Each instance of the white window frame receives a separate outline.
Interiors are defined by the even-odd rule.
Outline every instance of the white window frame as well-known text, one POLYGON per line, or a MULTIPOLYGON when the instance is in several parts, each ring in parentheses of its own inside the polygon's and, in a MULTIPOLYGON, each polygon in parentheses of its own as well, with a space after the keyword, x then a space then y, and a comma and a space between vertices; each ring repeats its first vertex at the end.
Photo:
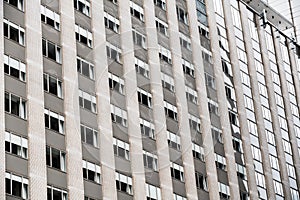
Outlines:
POLYGON ((169 147, 173 148, 180 151, 181 149, 181 140, 180 136, 167 130, 167 138, 169 145, 169 147))
POLYGON ((159 46, 159 55, 160 59, 167 63, 172 64, 172 56, 171 51, 160 45, 159 46), (167 59, 166 61, 164 58, 164 57, 167 59))
POLYGON ((60 64, 61 64, 61 60, 62 54, 61 56, 62 50, 61 52, 61 47, 54 43, 44 38, 42 39, 44 43, 45 42, 46 55, 43 54, 43 56, 44 56, 50 59, 55 61, 60 64), (50 43, 55 46, 55 60, 49 57, 48 54, 48 47, 49 43, 50 43))
POLYGON ((49 122, 48 120, 49 127, 45 127, 51 130, 55 131, 57 130, 51 129, 50 117, 52 117, 58 119, 58 121, 59 125, 58 123, 59 128, 58 132, 62 134, 64 134, 64 116, 63 116, 51 111, 50 110, 45 108, 44 110, 44 114, 48 115, 49 122))
POLYGON ((162 86, 172 92, 175 92, 175 87, 174 78, 162 72, 161 73, 162 86))
POLYGON ((147 78, 151 77, 150 76, 149 65, 145 62, 135 57, 135 64, 136 72, 137 72, 143 76, 147 78))
POLYGON ((121 64, 122 63, 121 59, 122 61, 122 50, 119 48, 108 42, 106 44, 107 56, 111 59, 121 64), (112 51, 116 51, 116 58, 112 58, 112 51))
POLYGON ((155 139, 155 129, 154 124, 144 119, 140 118, 140 126, 142 135, 146 135, 146 136, 151 138, 154 139, 155 139), (149 130, 149 136, 145 134, 146 132, 146 130, 144 129, 148 128, 149 130))
POLYGON ((89 1, 85 0, 76 0, 73 2, 77 4, 75 5, 74 3, 74 8, 85 15, 89 17, 90 17, 91 12, 90 3, 89 1), (83 5, 84 3, 84 7, 82 11, 79 10, 79 3, 80 1, 83 5))
POLYGON ((137 18, 141 21, 144 22, 144 11, 143 7, 140 6, 132 1, 128 2, 130 3, 130 9, 131 15, 137 18), (135 12, 138 12, 139 14, 139 16, 137 16, 136 17, 135 12))
MULTIPOLYGON (((171 172, 173 169, 173 171, 175 170, 179 171, 180 175, 180 180, 178 181, 184 182, 185 178, 184 173, 184 168, 181 166, 173 162, 170 162, 170 166, 171 170, 170 168, 171 172)), ((177 180, 179 180, 174 177, 171 177, 177 180)))
MULTIPOLYGON (((17 6, 16 6, 19 10, 24 11, 24 0, 17 0, 17 6)), ((11 0, 3 0, 6 2, 13 6, 15 6, 10 3, 11 0)))
POLYGON ((41 15, 45 17, 44 18, 45 21, 41 21, 48 25, 53 27, 54 28, 59 31, 60 29, 60 15, 57 13, 48 8, 47 6, 41 5, 40 10, 41 8, 41 15), (53 26, 48 23, 47 22, 47 18, 49 18, 54 21, 54 25, 53 26))
POLYGON ((125 81, 121 78, 119 76, 115 75, 110 72, 108 73, 109 81, 109 85, 111 90, 115 90, 119 92, 119 93, 124 95, 125 93, 124 86, 125 88, 124 84, 125 86, 125 81))
POLYGON ((152 200, 159 200, 163 199, 161 197, 161 191, 159 187, 154 186, 147 183, 146 184, 146 195, 147 199, 150 198, 152 200))
POLYGON ((178 120, 178 114, 177 107, 165 101, 164 102, 165 114, 170 118, 176 121, 178 120), (175 117, 171 118, 169 115, 170 112, 173 112, 173 116, 175 117))
POLYGON ((143 150, 144 164, 145 167, 149 169, 151 169, 155 171, 159 170, 158 169, 158 159, 157 155, 151 153, 143 150), (150 165, 148 162, 148 158, 149 156, 152 160, 152 162, 150 165), (148 166, 151 165, 152 165, 152 168, 148 166), (146 160, 146 164, 145 162, 146 160))
POLYGON ((14 181, 18 182, 22 184, 21 193, 21 198, 24 199, 28 199, 29 193, 29 180, 26 178, 22 176, 17 175, 10 172, 5 172, 5 179, 9 179, 10 181, 10 188, 11 190, 9 194, 12 195, 13 195, 12 192, 13 188, 12 185, 12 181, 14 181))
POLYGON ((8 100, 9 106, 8 104, 9 110, 6 110, 6 104, 5 107, 5 111, 11 114, 19 117, 23 119, 26 119, 27 117, 27 103, 25 99, 24 98, 9 92, 5 91, 5 100, 6 102, 6 97, 8 94, 8 100), (17 115, 13 113, 12 112, 12 106, 11 108, 12 100, 12 95, 13 97, 14 98, 18 98, 19 100, 18 111, 19 111, 18 115, 17 115))
MULTIPOLYGON (((28 157, 28 140, 26 138, 19 136, 7 131, 5 131, 5 142, 9 143, 10 150, 9 153, 13 154, 13 153, 12 152, 12 144, 13 144, 19 147, 18 150, 17 154, 14 154, 15 155, 19 156, 25 159, 29 158, 28 157)), ((5 146, 6 148, 6 143, 5 146)))
POLYGON ((188 86, 185 86, 186 96, 187 100, 188 100, 193 103, 197 105, 198 103, 198 96, 197 91, 192 88, 188 86))
POLYGON ((156 27, 158 32, 166 36, 167 38, 169 34, 168 33, 168 24, 165 22, 156 17, 155 19, 156 23, 156 27))
POLYGON ((87 144, 92 145, 97 148, 99 147, 98 144, 99 146, 98 141, 98 131, 92 128, 82 124, 80 125, 81 127, 81 136, 84 136, 84 138, 81 137, 82 142, 83 142, 87 144), (91 129, 89 130, 92 131, 93 135, 93 144, 91 144, 87 142, 86 135, 87 129, 91 129))
POLYGON ((87 170, 86 171, 86 174, 87 180, 96 182, 96 183, 100 184, 101 176, 101 167, 98 165, 85 160, 82 160, 82 165, 83 169, 87 170), (89 175, 88 176, 89 171, 95 172, 94 173, 94 180, 92 180, 88 179, 89 175))
POLYGON ((45 91, 51 94, 55 95, 60 98, 63 98, 63 86, 62 81, 58 79, 58 78, 46 73, 44 73, 44 82, 46 77, 47 84, 47 88, 44 88, 44 92, 45 91), (51 77, 52 79, 56 80, 57 94, 54 94, 50 92, 49 88, 50 88, 49 84, 50 80, 51 77))
POLYGON ((9 21, 10 20, 4 19, 3 18, 3 23, 6 24, 7 24, 7 29, 8 27, 7 33, 8 31, 8 36, 4 36, 11 40, 17 42, 19 44, 23 46, 25 46, 25 29, 21 27, 21 26, 9 21), (10 34, 10 27, 14 27, 13 28, 18 30, 18 41, 16 41, 12 39, 11 39, 10 34))
POLYGON ((81 99, 82 105, 81 104, 79 100, 79 105, 83 108, 84 108, 94 113, 97 113, 97 103, 96 96, 89 94, 86 92, 79 89, 79 99, 81 99), (91 103, 90 104, 91 109, 86 108, 84 105, 85 105, 84 100, 85 100, 91 103))
POLYGON ((192 50, 191 41, 191 39, 187 36, 184 34, 180 32, 179 31, 180 42, 181 46, 185 48, 190 51, 192 50))
POLYGON ((93 38, 92 31, 91 33, 88 29, 84 28, 77 24, 75 24, 75 28, 76 38, 77 41, 85 45, 86 45, 91 48, 93 47, 93 38), (81 37, 85 37, 87 41, 87 43, 84 43, 82 40, 81 42, 81 37))
POLYGON ((52 199, 49 200, 56 200, 54 199, 53 198, 53 190, 55 190, 61 192, 61 199, 63 200, 67 200, 68 199, 68 195, 67 191, 61 189, 48 185, 47 188, 48 189, 52 190, 51 191, 51 195, 52 199))
POLYGON ((196 158, 204 162, 205 160, 204 152, 204 148, 199 145, 195 143, 192 143, 192 149, 194 157, 195 158, 196 158))
POLYGON ((8 73, 11 77, 18 78, 16 77, 11 75, 11 68, 15 69, 13 70, 18 70, 19 72, 19 80, 25 82, 26 80, 26 65, 22 62, 16 59, 11 57, 12 56, 6 55, 4 53, 4 65, 7 65, 8 67, 8 71, 7 75, 8 73))
POLYGON ((130 194, 131 196, 133 193, 132 182, 132 178, 130 177, 117 172, 115 172, 115 176, 116 184, 118 184, 118 182, 121 182, 127 185, 126 188, 126 193, 130 194))
POLYGON ((139 46, 143 48, 143 49, 147 49, 147 47, 146 36, 135 29, 133 27, 132 31, 133 35, 133 40, 134 44, 139 46), (141 39, 142 40, 137 39, 140 37, 141 39), (141 41, 141 44, 140 42, 141 41))
POLYGON ((60 149, 56 149, 56 148, 50 146, 46 146, 46 152, 48 147, 49 149, 50 162, 48 166, 48 163, 47 166, 52 168, 55 169, 62 170, 60 171, 66 172, 66 152, 61 151, 60 149), (52 149, 54 149, 60 152, 60 169, 59 169, 55 167, 53 167, 52 153, 52 149))
POLYGON ((127 127, 127 111, 124 110, 112 104, 111 105, 111 114, 114 115, 115 120, 113 122, 119 123, 120 124, 125 127, 127 127), (116 116, 120 117, 122 119, 121 123, 117 122, 116 117, 116 116))
POLYGON ((77 69, 79 73, 93 80, 95 80, 95 78, 94 65, 86 60, 77 56, 77 69), (89 74, 87 75, 83 73, 83 63, 89 66, 88 67, 89 74), (78 65, 79 63, 79 67, 78 65))
POLYGON ((187 61, 188 60, 182 59, 182 61, 183 71, 186 72, 184 73, 189 75, 194 78, 195 78, 195 70, 194 65, 187 61))
POLYGON ((106 12, 104 12, 104 17, 106 29, 107 28, 113 31, 114 31, 114 32, 119 34, 120 32, 120 23, 119 19, 118 19, 106 12), (114 26, 112 27, 109 26, 110 23, 114 26))
POLYGON ((116 147, 117 151, 118 152, 115 152, 117 156, 123 158, 127 160, 130 160, 130 149, 129 144, 125 142, 115 138, 113 138, 113 146, 114 144, 117 148, 116 147), (119 153, 119 148, 123 150, 124 150, 125 154, 125 157, 120 156, 119 153))
POLYGON ((152 108, 152 94, 140 88, 137 88, 137 92, 138 98, 139 103, 150 108, 152 108), (147 100, 147 104, 144 104, 142 99, 143 99, 146 98, 147 100))

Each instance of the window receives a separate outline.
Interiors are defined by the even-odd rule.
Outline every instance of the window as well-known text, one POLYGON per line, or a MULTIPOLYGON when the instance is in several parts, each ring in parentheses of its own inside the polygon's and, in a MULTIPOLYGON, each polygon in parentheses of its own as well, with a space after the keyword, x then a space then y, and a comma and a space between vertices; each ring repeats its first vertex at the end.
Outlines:
POLYGON ((100 183, 100 173, 101 169, 100 166, 90 162, 84 160, 82 161, 83 173, 83 178, 97 183, 100 183))
POLYGON ((215 159, 217 168, 221 169, 222 170, 226 170, 226 161, 225 157, 218 154, 215 154, 215 159))
POLYGON ((139 88, 137 88, 138 101, 139 103, 144 105, 150 108, 152 107, 152 97, 151 93, 145 91, 139 88))
POLYGON ((257 172, 255 172, 256 176, 256 181, 258 186, 265 188, 265 180, 264 175, 261 174, 257 172))
POLYGON ((160 188, 146 183, 146 192, 147 200, 161 200, 161 193, 160 188))
POLYGON ((92 128, 86 126, 81 124, 81 138, 82 142, 84 142, 88 144, 95 146, 93 147, 98 147, 98 132, 92 128))
POLYGON ((271 167, 274 169, 278 170, 279 172, 279 167, 278 158, 274 156, 270 155, 269 155, 271 167))
POLYGON ((189 124, 191 129, 195 130, 196 132, 200 133, 200 119, 197 117, 193 115, 189 114, 188 113, 189 120, 189 124))
POLYGON ((167 49, 160 45, 159 46, 159 55, 160 59, 170 64, 172 64, 171 52, 167 49))
POLYGON ((181 46, 185 48, 190 51, 192 50, 191 43, 191 39, 182 33, 180 31, 180 42, 181 46))
POLYGON ((195 76, 195 70, 193 64, 190 63, 184 59, 182 59, 182 64, 184 73, 194 78, 195 76))
POLYGON ((202 54, 203 60, 207 62, 212 64, 213 63, 212 60, 212 53, 206 49, 204 48, 202 48, 202 54))
POLYGON ((166 36, 168 36, 168 24, 158 18, 155 18, 156 22, 156 27, 159 32, 166 36))
POLYGON ((251 146, 252 153, 253 159, 258 161, 261 162, 262 161, 261 157, 261 153, 260 149, 254 146, 251 146))
POLYGON ((133 194, 132 187, 132 178, 125 175, 121 174, 117 172, 115 173, 116 185, 117 190, 127 193, 131 195, 133 194))
POLYGON ((187 25, 189 24, 188 21, 188 13, 184 10, 181 8, 177 6, 176 7, 178 19, 181 23, 182 22, 187 25))
POLYGON ((188 200, 186 198, 177 194, 173 193, 173 199, 176 200, 188 200))
POLYGON ((229 111, 229 119, 231 124, 234 125, 238 126, 238 123, 237 114, 234 113, 229 111))
POLYGON ((198 104, 198 96, 197 91, 187 86, 186 87, 185 85, 186 95, 187 100, 188 100, 193 103, 196 104, 198 104))
POLYGON ((114 154, 118 156, 127 159, 125 160, 130 160, 129 149, 129 144, 115 138, 113 138, 114 152, 114 154))
POLYGON ((206 26, 208 25, 207 17, 206 12, 206 7, 204 2, 202 1, 196 0, 197 16, 198 21, 206 26))
POLYGON ((111 117, 112 121, 117 123, 125 127, 127 127, 127 112, 124 110, 118 107, 111 104, 111 117))
POLYGON ((54 168, 65 172, 66 170, 66 153, 63 152, 57 149, 47 146, 46 147, 46 162, 47 166, 52 167, 54 168))
POLYGON ((171 172, 171 177, 178 180, 182 182, 184 182, 184 171, 183 167, 175 163, 171 162, 170 164, 171 166, 170 168, 171 172))
MULTIPOLYGON (((20 26, 8 21, 7 19, 3 19, 4 25, 3 23, 4 29, 4 36, 24 46, 25 44, 25 29, 21 27, 20 26)), ((11 0, 10 0, 11 2, 13 1, 11 0)))
POLYGON ((51 76, 48 74, 44 73, 43 78, 44 76, 44 91, 48 92, 57 96, 60 98, 62 98, 62 81, 61 81, 55 77, 51 76))
POLYGON ((121 49, 120 49, 109 43, 108 42, 106 48, 107 52, 107 56, 113 60, 119 63, 121 63, 121 49))
POLYGON ((215 78, 211 75, 207 73, 205 73, 205 79, 206 85, 213 89, 216 89, 215 78))
POLYGON ((141 21, 144 22, 144 11, 142 7, 131 1, 130 2, 130 9, 131 15, 135 17, 141 21))
POLYGON ((68 199, 67 195, 67 191, 53 187, 54 186, 47 186, 47 200, 66 200, 68 199))
POLYGON ((111 15, 106 12, 104 12, 104 17, 105 27, 115 32, 116 33, 120 33, 119 31, 120 23, 118 19, 111 15))
POLYGON ((92 33, 87 29, 83 28, 80 26, 76 24, 75 25, 75 33, 76 39, 77 41, 86 45, 89 47, 92 47, 92 42, 93 38, 92 37, 92 33))
POLYGON ((43 39, 42 41, 42 45, 43 55, 59 63, 61 63, 61 48, 57 45, 51 42, 46 40, 47 39, 43 39))
POLYGON ((44 109, 45 125, 45 127, 58 132, 62 134, 64 133, 64 117, 47 109, 44 109))
POLYGON ((19 10, 23 11, 24 9, 24 0, 3 0, 8 3, 9 3, 9 4, 14 6, 18 8, 19 10))
POLYGON ((41 5, 41 21, 51 26, 57 30, 60 30, 60 15, 53 11, 49 9, 45 6, 41 5))
POLYGON ((284 195, 283 192, 283 190, 282 183, 278 182, 274 180, 273 181, 274 185, 275 193, 282 196, 284 195))
POLYGON ((162 72, 161 71, 162 86, 172 92, 176 91, 175 90, 174 81, 173 77, 170 76, 162 72))
POLYGON ((82 13, 87 16, 90 16, 90 5, 89 1, 85 0, 74 0, 74 8, 82 13))
POLYGON ((144 151, 143 152, 143 156, 144 166, 149 169, 151 169, 155 171, 157 171, 158 165, 158 160, 157 155, 155 155, 151 153, 144 151))
POLYGON ((252 98, 245 95, 244 96, 245 107, 252 111, 254 110, 254 107, 252 98))
POLYGON ((236 163, 236 166, 237 176, 241 178, 242 179, 246 180, 246 168, 245 167, 241 165, 236 163))
POLYGON ((96 97, 85 92, 81 90, 79 90, 79 104, 81 107, 86 109, 94 113, 97 113, 96 102, 96 97))
POLYGON ((223 199, 230 199, 230 190, 229 186, 228 186, 224 184, 219 182, 218 184, 219 186, 219 194, 222 200, 223 199))
POLYGON ((5 92, 5 111, 9 113, 17 116, 23 119, 26 119, 26 102, 23 98, 7 92, 5 92))
POLYGON ((9 75, 22 81, 25 81, 26 79, 26 65, 20 61, 17 60, 7 55, 4 55, 4 72, 9 75))
POLYGON ((143 61, 138 59, 139 58, 135 58, 135 66, 136 72, 147 78, 149 78, 149 65, 143 61))
POLYGON ((173 105, 165 101, 164 100, 165 114, 170 118, 171 118, 176 121, 178 120, 177 115, 177 110, 176 106, 173 105))
POLYGON ((176 149, 176 150, 180 150, 181 148, 180 136, 177 135, 169 131, 167 131, 167 133, 168 143, 170 147, 176 149))
POLYGON ((214 113, 215 115, 219 115, 218 104, 218 103, 210 99, 208 99, 208 108, 210 113, 214 113))
POLYGON ((220 143, 223 143, 222 131, 219 129, 215 127, 211 127, 212 137, 213 135, 214 140, 220 143))
POLYGON ((192 143, 192 149, 193 157, 200 160, 204 162, 204 151, 203 147, 200 146, 194 143, 192 143))
POLYGON ((154 0, 154 4, 164 10, 166 10, 166 0, 154 0))
POLYGON ((109 75, 109 86, 111 90, 114 90, 120 93, 121 94, 125 94, 124 89, 124 84, 125 84, 124 80, 117 76, 109 72, 108 77, 109 75))
POLYGON ((154 130, 154 124, 148 121, 141 118, 140 119, 140 127, 142 135, 144 135, 150 138, 155 139, 154 130))
POLYGON ((94 68, 93 64, 92 64, 89 62, 79 57, 77 57, 77 71, 81 74, 93 80, 95 79, 94 72, 94 68))
POLYGON ((27 139, 20 136, 18 136, 12 133, 5 131, 5 151, 7 152, 21 157, 27 159, 28 153, 28 141, 27 139))
POLYGON ((196 181, 196 185, 198 189, 202 189, 203 190, 208 191, 207 184, 206 176, 205 178, 204 175, 198 172, 195 172, 196 181))
POLYGON ((16 175, 9 172, 6 172, 5 175, 5 184, 6 194, 7 194, 22 198, 23 199, 28 199, 28 179, 21 176, 16 175))
POLYGON ((242 153, 242 144, 241 146, 242 143, 240 139, 233 137, 232 141, 233 145, 233 149, 238 152, 242 153))
POLYGON ((146 36, 145 36, 136 30, 134 28, 132 32, 133 36, 133 40, 134 44, 139 46, 143 48, 144 49, 146 49, 147 48, 146 43, 146 36))

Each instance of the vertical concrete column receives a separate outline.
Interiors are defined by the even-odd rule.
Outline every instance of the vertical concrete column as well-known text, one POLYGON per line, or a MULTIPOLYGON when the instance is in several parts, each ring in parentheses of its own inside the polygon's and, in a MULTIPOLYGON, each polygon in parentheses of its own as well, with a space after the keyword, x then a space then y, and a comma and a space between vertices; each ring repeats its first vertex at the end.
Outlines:
POLYGON ((77 54, 76 51, 75 28, 75 22, 73 2, 72 0, 66 0, 64 1, 60 1, 61 27, 62 62, 63 85, 64 93, 65 134, 65 138, 67 161, 66 170, 67 168, 68 198, 74 200, 80 200, 84 199, 84 191, 82 171, 82 152, 81 145, 80 122, 79 97, 78 92, 78 73, 76 67, 76 58, 77 54))
POLYGON ((300 166, 300 160, 298 148, 297 140, 295 132, 294 127, 293 117, 291 108, 290 103, 289 93, 287 83, 286 75, 285 73, 283 60, 281 52, 280 41, 280 36, 277 37, 275 36, 279 34, 273 28, 272 30, 274 37, 274 43, 275 55, 277 59, 277 63, 280 80, 283 99, 284 100, 284 104, 286 117, 288 128, 289 137, 293 154, 293 159, 295 166, 296 173, 297 181, 297 185, 299 189, 300 187, 300 168, 296 166, 300 166))
MULTIPOLYGON (((240 11, 241 15, 241 20, 243 31, 245 48, 247 53, 248 67, 249 75, 251 84, 254 106, 255 116, 257 120, 257 124, 260 124, 261 128, 257 127, 261 134, 265 134, 265 129, 263 116, 261 106, 260 95, 259 91, 258 84, 257 74, 255 66, 255 60, 253 51, 252 40, 249 36, 251 35, 249 27, 248 19, 247 8, 243 3, 239 2, 240 11)), ((280 133, 280 127, 279 122, 277 118, 277 111, 275 112, 271 112, 273 130, 275 137, 276 146, 277 150, 277 156, 279 160, 280 172, 281 177, 283 185, 285 196, 287 199, 291 199, 290 194, 291 196, 290 190, 288 176, 285 159, 285 154, 283 148, 282 137, 280 133)), ((272 94, 271 97, 269 95, 269 102, 276 104, 275 98, 272 94)))
POLYGON ((171 0, 167 0, 167 15, 169 27, 169 37, 170 47, 172 55, 172 64, 174 81, 175 83, 176 99, 178 110, 178 119, 179 127, 182 149, 182 156, 185 178, 185 186, 188 199, 192 200, 197 198, 197 190, 196 185, 194 163, 194 159, 192 153, 192 141, 190 132, 190 128, 188 119, 188 106, 186 96, 185 83, 185 79, 182 68, 182 58, 181 47, 179 39, 179 26, 177 18, 176 7, 176 1, 171 0))
POLYGON ((159 48, 157 35, 157 31, 155 21, 155 6, 152 0, 144 0, 144 7, 145 23, 146 31, 148 38, 149 38, 147 42, 148 48, 148 59, 150 71, 150 78, 151 88, 153 107, 153 115, 155 130, 156 144, 157 148, 158 164, 160 184, 161 194, 163 200, 168 199, 173 196, 172 177, 171 179, 170 165, 169 148, 167 140, 166 118, 164 108, 164 99, 162 86, 161 79, 161 69, 159 55, 159 48))
MULTIPOLYGON (((0 134, 0 141, 5 141, 5 110, 4 112, 5 105, 4 101, 5 87, 4 76, 5 78, 4 71, 5 70, 0 70, 0 134)), ((3 144, 0 148, 0 181, 1 179, 0 186, 0 199, 5 199, 5 148, 3 144)), ((2 11, 0 15, 0 66, 4 66, 3 54, 4 56, 4 45, 3 24, 3 1, 1 1, 0 4, 0 10, 2 11)))
MULTIPOLYGON (((270 107, 273 124, 274 134, 278 133, 279 132, 275 129, 279 128, 275 126, 274 125, 279 124, 278 114, 276 101, 275 100, 275 95, 272 77, 270 63, 268 52, 265 35, 265 31, 262 26, 257 26, 258 32, 259 41, 261 50, 262 60, 264 67, 265 78, 266 84, 269 100, 269 105, 270 107)), ((256 23, 259 24, 259 19, 260 18, 256 17, 256 23)), ((275 194, 275 191, 272 192, 275 194)))
POLYGON ((132 27, 130 9, 130 5, 129 0, 120 0, 119 3, 120 25, 121 37, 121 44, 123 63, 123 71, 125 83, 126 99, 127 111, 128 119, 128 129, 130 148, 131 164, 133 183, 134 191, 133 189, 134 199, 139 200, 146 199, 145 182, 145 173, 143 161, 143 155, 142 138, 140 130, 139 119, 139 106, 137 94, 137 84, 135 67, 134 50, 132 31, 132 27))
POLYGON ((40 1, 32 0, 27 0, 25 4, 26 40, 26 52, 27 74, 27 103, 28 137, 28 145, 29 183, 29 199, 47 199, 47 182, 46 159, 46 144, 44 118, 44 101, 43 78, 43 61, 42 52, 42 35, 40 7, 40 1))
MULTIPOLYGON (((187 1, 187 6, 189 15, 191 39, 193 55, 193 64, 196 70, 195 76, 199 102, 198 110, 199 110, 201 121, 201 130, 203 139, 203 143, 205 154, 205 162, 207 174, 209 190, 209 195, 211 199, 219 199, 219 190, 217 186, 218 184, 217 170, 215 165, 214 144, 211 131, 211 122, 209 116, 207 97, 207 90, 202 86, 206 85, 205 81, 203 61, 202 56, 202 50, 198 28, 198 22, 196 12, 196 5, 195 1, 187 1)), ((234 166, 235 160, 231 161, 234 166)), ((222 113, 228 113, 226 106, 226 112, 222 113)), ((235 165, 234 168, 230 168, 235 170, 235 165)), ((231 133, 229 128, 229 133, 231 133)), ((230 140, 231 142, 231 135, 230 140)), ((229 124, 229 122, 226 123, 229 124)), ((236 172, 235 175, 236 178, 236 172)))
MULTIPOLYGON (((232 199, 236 199, 240 198, 240 192, 238 182, 233 145, 232 144, 232 140, 231 125, 229 119, 227 99, 225 89, 224 79, 224 75, 223 71, 221 67, 214 67, 214 73, 216 80, 217 91, 219 108, 220 112, 220 119, 222 127, 223 138, 224 142, 224 148, 226 160, 227 169, 227 173, 230 189, 230 195, 232 199)), ((237 53, 235 53, 233 47, 230 52, 231 53, 230 57, 234 75, 233 76, 235 88, 236 95, 237 97, 237 101, 244 101, 243 97, 243 93, 241 81, 239 78, 240 69, 239 68, 239 62, 237 57, 237 53)), ((229 30, 234 30, 231 17, 231 13, 226 13, 229 5, 230 10, 230 4, 225 4, 229 1, 223 1, 224 8, 225 20, 227 26, 229 30)), ((215 38, 212 42, 212 46, 216 47, 219 47, 218 43, 219 44, 217 32, 217 28, 216 24, 209 26, 214 26, 210 32, 211 38, 215 38), (216 32, 212 33, 214 28, 216 32), (213 43, 216 42, 216 46, 214 46, 213 43)), ((213 51, 212 49, 214 62, 215 66, 222 66, 221 59, 220 50, 213 51)), ((227 37, 229 44, 235 45, 235 38, 234 34, 227 37)), ((240 118, 240 124, 247 124, 247 119, 245 118, 240 118), (241 121, 245 119, 246 121, 241 121)), ((243 107, 244 105, 239 104, 243 107)))
POLYGON ((115 164, 113 146, 113 135, 111 118, 110 101, 110 91, 108 81, 108 66, 106 52, 106 41, 105 26, 103 22, 104 18, 104 4, 103 0, 92 0, 91 2, 92 18, 91 22, 94 42, 93 57, 94 61, 95 75, 95 88, 97 99, 97 109, 98 113, 97 117, 99 134, 100 146, 100 154, 102 185, 102 195, 103 200, 116 200, 117 196, 115 180, 115 164))
MULTIPOLYGON (((296 93, 296 98, 298 105, 298 109, 300 109, 300 83, 297 69, 297 65, 294 50, 293 52, 291 45, 293 45, 289 42, 287 42, 288 49, 290 61, 292 76, 294 81, 294 85, 296 93)), ((300 171, 299 173, 300 165, 300 160, 298 159, 299 160, 294 160, 294 164, 296 171, 297 183, 299 189, 300 175, 300 171)), ((297 145, 297 140, 295 137, 293 140, 294 144, 295 143, 293 148, 292 146, 293 154, 297 154, 299 156, 300 153, 298 148, 297 145)), ((296 137, 296 134, 295 135, 296 137)))

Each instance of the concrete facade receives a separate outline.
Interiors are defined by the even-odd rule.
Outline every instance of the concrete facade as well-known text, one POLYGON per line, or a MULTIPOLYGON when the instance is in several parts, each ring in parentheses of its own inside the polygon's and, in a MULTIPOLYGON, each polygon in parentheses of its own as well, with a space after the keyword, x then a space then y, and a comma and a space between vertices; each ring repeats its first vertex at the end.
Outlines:
POLYGON ((259 0, 250 1, 234 0, 150 0, 50 0, 5 0, 0 3, 0 36, 0 64, 5 67, 0 74, 0 129, 3 133, 0 139, 5 144, 0 149, 0 199, 95 200, 144 200, 253 199, 299 200, 300 174, 300 89, 299 85, 300 61, 296 54, 294 44, 288 34, 295 24, 295 16, 284 18, 271 7, 272 3, 259 0), (270 23, 264 23, 260 16, 263 9, 267 10, 266 16, 270 23))

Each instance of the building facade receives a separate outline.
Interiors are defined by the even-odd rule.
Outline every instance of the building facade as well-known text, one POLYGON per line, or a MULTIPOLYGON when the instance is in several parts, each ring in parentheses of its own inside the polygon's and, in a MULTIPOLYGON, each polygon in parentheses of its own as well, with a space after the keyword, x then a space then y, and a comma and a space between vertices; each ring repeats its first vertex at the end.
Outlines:
POLYGON ((92 0, 0 0, 0 39, 0 65, 4 66, 4 70, 0 70, 0 139, 5 145, 0 145, 0 199, 63 200, 153 200, 242 199, 299 200, 300 174, 300 123, 299 119, 300 97, 300 61, 296 53, 295 42, 289 34, 294 25, 261 0, 243 1, 239 0, 92 0))

